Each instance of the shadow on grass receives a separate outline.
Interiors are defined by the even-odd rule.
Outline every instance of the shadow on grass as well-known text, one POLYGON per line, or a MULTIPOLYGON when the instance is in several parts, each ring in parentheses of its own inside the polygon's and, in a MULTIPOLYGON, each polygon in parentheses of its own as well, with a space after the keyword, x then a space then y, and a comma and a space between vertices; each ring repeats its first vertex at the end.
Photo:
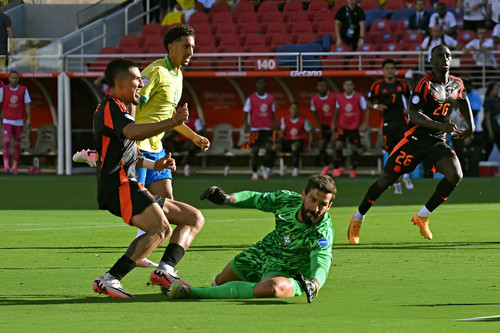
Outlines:
POLYGON ((500 304, 500 303, 444 303, 440 304, 439 303, 435 304, 425 304, 403 305, 401 306, 408 307, 439 307, 458 306, 499 306, 500 304))
POLYGON ((387 250, 402 250, 409 249, 407 250, 421 249, 426 250, 467 248, 468 249, 491 249, 500 246, 500 242, 431 242, 427 243, 372 243, 352 245, 350 244, 334 245, 333 250, 372 250, 376 249, 387 250))

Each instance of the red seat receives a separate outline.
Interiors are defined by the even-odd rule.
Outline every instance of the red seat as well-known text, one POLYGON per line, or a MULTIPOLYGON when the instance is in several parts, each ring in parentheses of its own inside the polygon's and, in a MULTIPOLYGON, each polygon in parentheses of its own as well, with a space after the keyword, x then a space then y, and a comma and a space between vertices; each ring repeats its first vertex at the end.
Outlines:
POLYGON ((379 49, 379 44, 367 43, 365 43, 361 48, 359 51, 366 52, 371 52, 378 51, 379 49))
POLYGON ((307 23, 296 24, 292 24, 291 27, 290 33, 294 34, 303 33, 311 33, 313 32, 312 27, 308 20, 307 23))
POLYGON ((316 21, 334 21, 334 15, 331 11, 327 10, 321 10, 314 13, 313 22, 316 21))
POLYGON ((316 26, 316 33, 319 35, 325 35, 326 33, 330 33, 331 35, 335 35, 335 27, 333 23, 334 22, 324 21, 320 21, 316 26))
POLYGON ((120 40, 118 46, 119 48, 132 47, 140 47, 140 38, 134 35, 130 34, 128 35, 124 35, 120 40))
POLYGON ((201 46, 210 45, 215 46, 215 39, 213 35, 211 34, 206 34, 201 38, 197 38, 196 41, 196 46, 201 46))
POLYGON ((189 17, 188 24, 193 25, 197 23, 209 23, 209 17, 207 13, 203 12, 195 12, 189 17))
POLYGON ((371 32, 375 31, 378 32, 382 32, 391 31, 390 25, 391 25, 389 20, 385 19, 378 19, 373 22, 370 29, 371 32))
POLYGON ((292 12, 286 17, 286 22, 289 24, 301 24, 303 23, 311 25, 310 24, 310 22, 305 14, 301 12, 292 12))
POLYGON ((267 33, 286 32, 287 30, 287 26, 285 23, 281 22, 276 22, 278 23, 267 25, 266 32, 267 33))
POLYGON ((279 11, 278 7, 278 3, 275 1, 268 0, 261 2, 261 3, 258 8, 258 11, 259 15, 268 12, 277 12, 279 11))
POLYGON ((232 14, 229 12, 218 12, 211 15, 211 22, 214 26, 214 24, 231 23, 233 22, 232 14))
POLYGON ((146 52, 148 55, 153 54, 160 54, 164 55, 166 51, 164 47, 163 48, 163 44, 162 46, 150 46, 146 48, 146 52))
POLYGON ((403 34, 403 36, 402 43, 407 45, 410 44, 418 43, 420 44, 423 40, 424 37, 421 31, 408 31, 408 32, 403 34))
POLYGON ((304 44, 312 42, 316 40, 317 40, 317 35, 314 33, 302 33, 297 35, 296 43, 299 44, 304 44))
POLYGON ((94 71, 103 71, 106 67, 109 61, 110 61, 116 58, 118 54, 122 53, 121 52, 118 48, 112 47, 104 47, 98 51, 98 55, 104 55, 108 54, 113 56, 108 57, 96 58, 95 57, 94 61, 89 64, 90 69, 94 71))
POLYGON ((457 40, 459 42, 464 46, 472 40, 476 38, 476 34, 474 31, 470 30, 463 30, 459 32, 459 34, 457 40))
POLYGON ((397 43, 399 42, 399 38, 398 38, 400 33, 399 32, 395 32, 387 31, 385 32, 381 32, 380 35, 381 39, 380 40, 381 43, 397 43))
POLYGON ((143 47, 146 48, 152 47, 159 46, 163 47, 163 36, 161 35, 146 35, 142 43, 143 47))
POLYGON ((224 23, 218 24, 213 26, 214 30, 213 32, 215 35, 232 34, 233 34, 237 32, 237 27, 234 23, 230 22, 228 23, 224 23))
POLYGON ((210 13, 223 12, 230 12, 230 8, 229 4, 225 1, 218 1, 214 3, 210 9, 210 13))
POLYGON ((370 31, 365 33, 365 38, 364 42, 367 43, 371 43, 373 44, 380 43, 381 39, 381 35, 380 37, 381 32, 374 32, 370 31))
POLYGON ((347 5, 347 0, 337 0, 334 5, 332 9, 333 16, 335 16, 338 10, 342 7, 347 5))
POLYGON ((263 14, 259 14, 260 21, 262 25, 266 24, 273 24, 279 22, 284 22, 282 13, 278 11, 274 12, 264 12, 263 14))
POLYGON ((258 53, 266 53, 270 52, 270 46, 266 45, 246 45, 248 46, 244 46, 244 48, 245 52, 258 53))
POLYGON ((395 10, 404 9, 405 7, 405 2, 401 0, 387 0, 384 7, 385 10, 395 10))
POLYGON ((239 24, 244 23, 252 23, 258 25, 258 18, 256 13, 252 11, 251 12, 247 12, 235 13, 235 22, 239 24))
POLYGON ((161 35, 161 25, 158 23, 149 23, 145 25, 144 26, 141 33, 142 36, 151 35, 161 35))
POLYGON ((244 46, 245 47, 256 45, 266 45, 266 39, 264 34, 258 33, 252 33, 250 34, 244 34, 240 35, 240 44, 244 46))
POLYGON ((328 10, 328 2, 325 0, 311 0, 308 7, 308 11, 317 11, 324 10, 324 9, 328 10))
POLYGON ((218 53, 219 51, 218 47, 217 47, 213 45, 196 45, 195 49, 195 53, 218 53))
MULTIPOLYGON (((236 4, 233 9, 233 15, 241 13, 250 12, 255 12, 255 8, 253 3, 251 1, 247 0, 242 0, 236 4)), ((222 2, 224 1, 220 1, 218 2, 222 2)))
POLYGON ((270 34, 271 38, 270 44, 271 48, 276 48, 283 45, 290 44, 293 42, 292 36, 290 34, 286 33, 277 33, 271 35, 270 34))
POLYGON ((231 48, 235 49, 240 46, 240 44, 238 36, 234 33, 235 34, 231 34, 221 35, 219 40, 218 47, 224 51, 222 52, 234 52, 232 51, 226 51, 226 49, 230 49, 231 48))
POLYGON ((360 6, 361 4, 361 6, 365 12, 369 10, 378 9, 380 9, 380 5, 379 0, 362 0, 360 6))
POLYGON ((301 1, 299 0, 291 0, 286 2, 283 8, 283 13, 288 13, 298 11, 302 12, 303 10, 303 6, 301 1))
POLYGON ((261 30, 259 25, 254 24, 250 23, 245 23, 241 24, 238 24, 238 28, 237 30, 238 34, 244 34, 259 33, 263 30, 261 30))

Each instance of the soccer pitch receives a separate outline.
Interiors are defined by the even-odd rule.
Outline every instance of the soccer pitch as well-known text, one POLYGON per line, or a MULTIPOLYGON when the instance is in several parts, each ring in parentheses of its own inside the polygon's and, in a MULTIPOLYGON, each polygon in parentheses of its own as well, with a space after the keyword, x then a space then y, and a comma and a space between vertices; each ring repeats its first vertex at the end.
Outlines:
MULTIPOLYGON (((173 332, 454 332, 500 332, 500 321, 464 322, 455 319, 500 315, 500 178, 465 178, 447 201, 431 215, 430 227, 434 234, 433 241, 425 240, 409 219, 426 202, 439 180, 414 179, 415 189, 397 197, 389 190, 379 199, 367 216, 361 230, 361 243, 355 246, 349 244, 346 235, 350 216, 375 177, 341 178, 337 180, 338 194, 330 211, 334 221, 335 237, 332 267, 326 284, 310 305, 304 296, 285 299, 218 300, 167 300, 157 287, 148 284, 151 269, 137 268, 123 279, 124 288, 136 297, 130 300, 112 299, 92 292, 92 280, 102 274, 121 256, 135 235, 136 229, 127 226, 118 218, 97 209, 94 176, 34 176, 0 177, 0 229, 2 234, 0 248, 0 332, 126 332, 159 330, 173 332)), ((198 200, 199 195, 207 186, 217 185, 229 192, 244 190, 272 191, 282 189, 301 191, 307 179, 306 175, 296 178, 275 176, 266 181, 251 182, 248 176, 194 176, 187 178, 178 175, 174 181, 175 198, 201 208, 207 223, 177 268, 181 277, 196 286, 208 286, 212 277, 218 273, 234 255, 261 238, 273 228, 273 215, 253 210, 222 207, 198 200)), ((157 262, 163 251, 163 247, 150 255, 157 262)))

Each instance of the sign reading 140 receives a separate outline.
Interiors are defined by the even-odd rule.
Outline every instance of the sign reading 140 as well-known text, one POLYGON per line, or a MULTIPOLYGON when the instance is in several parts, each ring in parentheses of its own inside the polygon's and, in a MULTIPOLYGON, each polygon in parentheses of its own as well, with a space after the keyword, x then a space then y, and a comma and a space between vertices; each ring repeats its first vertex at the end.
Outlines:
POLYGON ((277 68, 277 64, 275 59, 257 59, 255 64, 256 68, 256 70, 274 70, 277 68))

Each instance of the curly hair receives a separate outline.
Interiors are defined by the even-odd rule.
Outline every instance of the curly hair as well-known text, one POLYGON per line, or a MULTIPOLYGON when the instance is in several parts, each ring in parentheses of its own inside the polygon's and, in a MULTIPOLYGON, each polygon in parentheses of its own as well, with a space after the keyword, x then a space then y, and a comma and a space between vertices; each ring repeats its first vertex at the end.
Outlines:
POLYGON ((194 30, 191 26, 186 24, 182 24, 174 27, 168 30, 166 34, 164 36, 164 46, 168 53, 168 44, 172 43, 176 41, 185 36, 195 38, 195 34, 194 30))

